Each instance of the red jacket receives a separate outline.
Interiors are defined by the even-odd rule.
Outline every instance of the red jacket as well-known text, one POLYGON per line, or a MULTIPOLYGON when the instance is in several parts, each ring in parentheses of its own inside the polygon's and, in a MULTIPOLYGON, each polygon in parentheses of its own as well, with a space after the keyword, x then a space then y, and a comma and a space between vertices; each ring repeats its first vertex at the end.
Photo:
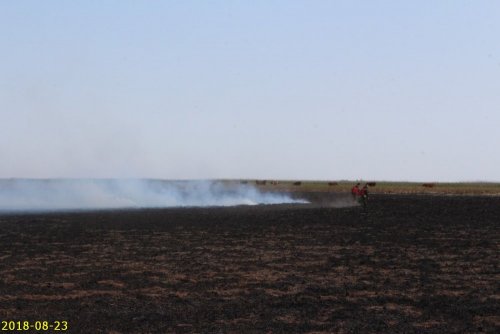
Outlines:
POLYGON ((360 195, 360 190, 358 186, 356 186, 358 185, 354 186, 351 190, 352 195, 360 195))

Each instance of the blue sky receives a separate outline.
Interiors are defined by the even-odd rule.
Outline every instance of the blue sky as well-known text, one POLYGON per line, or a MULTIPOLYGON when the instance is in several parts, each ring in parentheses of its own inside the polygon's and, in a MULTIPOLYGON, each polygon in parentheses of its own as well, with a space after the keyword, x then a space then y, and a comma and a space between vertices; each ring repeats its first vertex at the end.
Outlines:
POLYGON ((496 1, 50 1, 4 1, 0 3, 0 157, 0 177, 110 177, 195 178, 366 179, 429 181, 500 181, 500 2, 496 1))

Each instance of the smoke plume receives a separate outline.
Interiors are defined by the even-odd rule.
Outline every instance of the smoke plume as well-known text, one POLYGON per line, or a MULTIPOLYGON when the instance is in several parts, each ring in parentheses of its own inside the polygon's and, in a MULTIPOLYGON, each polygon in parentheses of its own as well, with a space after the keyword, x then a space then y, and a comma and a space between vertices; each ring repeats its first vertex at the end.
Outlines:
POLYGON ((10 179, 0 181, 0 211, 35 211, 134 208, 198 207, 294 203, 307 203, 306 201, 294 199, 285 194, 263 192, 252 186, 237 183, 214 181, 170 181, 137 179, 129 180, 113 179, 105 180, 85 179, 53 180, 10 179))

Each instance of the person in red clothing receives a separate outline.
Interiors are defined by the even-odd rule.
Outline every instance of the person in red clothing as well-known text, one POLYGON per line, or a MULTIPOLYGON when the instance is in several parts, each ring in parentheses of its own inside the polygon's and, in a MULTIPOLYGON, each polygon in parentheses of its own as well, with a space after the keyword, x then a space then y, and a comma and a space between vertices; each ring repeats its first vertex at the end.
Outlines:
POLYGON ((361 204, 365 207, 367 202, 368 196, 368 184, 365 184, 361 190, 359 192, 359 199, 361 204))
POLYGON ((359 187, 360 183, 358 183, 351 189, 351 193, 354 200, 357 200, 358 196, 360 196, 360 191, 359 187))

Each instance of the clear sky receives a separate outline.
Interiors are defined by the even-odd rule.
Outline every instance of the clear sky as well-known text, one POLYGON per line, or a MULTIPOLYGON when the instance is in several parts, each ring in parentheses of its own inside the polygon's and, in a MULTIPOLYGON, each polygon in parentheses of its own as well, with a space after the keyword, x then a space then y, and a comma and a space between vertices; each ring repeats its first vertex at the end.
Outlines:
POLYGON ((169 1, 19 1, 0 1, 0 177, 111 177, 192 178, 362 179, 451 181, 500 180, 500 1, 169 1))

